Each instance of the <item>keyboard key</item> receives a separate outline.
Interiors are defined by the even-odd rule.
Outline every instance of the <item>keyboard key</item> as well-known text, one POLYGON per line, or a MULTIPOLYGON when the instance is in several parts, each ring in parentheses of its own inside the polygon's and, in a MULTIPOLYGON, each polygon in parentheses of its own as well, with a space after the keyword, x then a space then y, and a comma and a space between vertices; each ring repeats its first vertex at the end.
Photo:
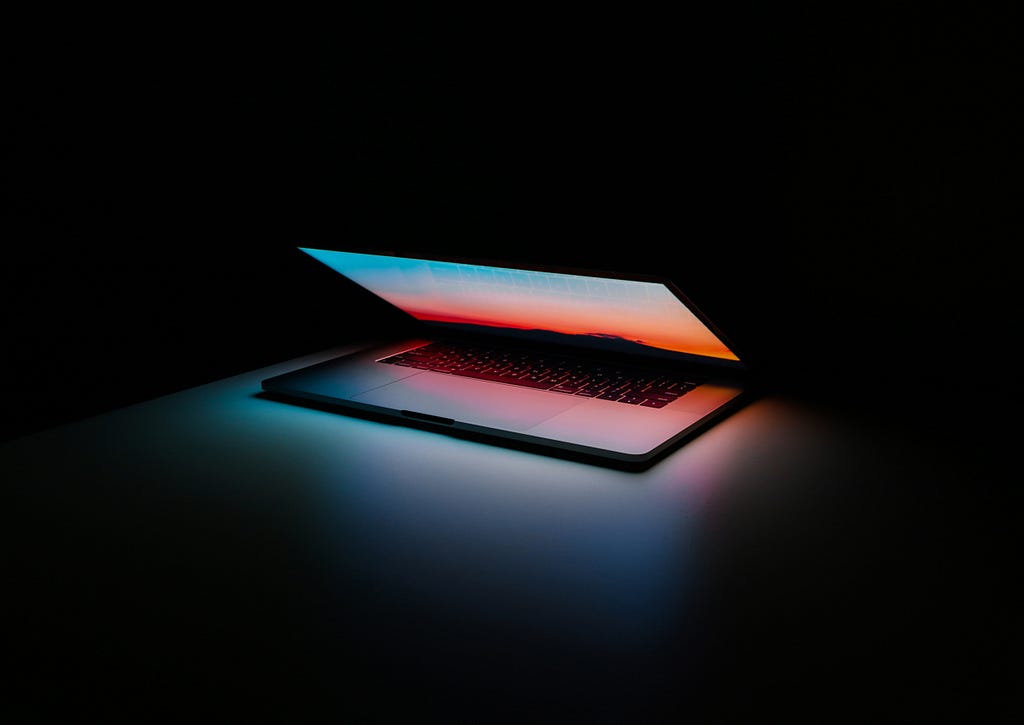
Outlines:
POLYGON ((644 397, 649 400, 656 400, 665 403, 671 402, 677 399, 680 396, 666 393, 652 393, 645 390, 644 397))

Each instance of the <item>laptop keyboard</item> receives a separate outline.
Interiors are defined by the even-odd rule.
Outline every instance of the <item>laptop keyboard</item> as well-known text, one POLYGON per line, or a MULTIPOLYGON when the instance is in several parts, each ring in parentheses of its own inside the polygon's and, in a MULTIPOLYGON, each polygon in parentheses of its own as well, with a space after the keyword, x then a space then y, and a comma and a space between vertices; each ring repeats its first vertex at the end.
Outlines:
POLYGON ((378 362, 405 366, 479 379, 506 383, 520 386, 655 408, 663 407, 696 387, 698 383, 679 377, 637 368, 604 364, 568 357, 477 345, 446 342, 435 342, 384 358, 378 362))

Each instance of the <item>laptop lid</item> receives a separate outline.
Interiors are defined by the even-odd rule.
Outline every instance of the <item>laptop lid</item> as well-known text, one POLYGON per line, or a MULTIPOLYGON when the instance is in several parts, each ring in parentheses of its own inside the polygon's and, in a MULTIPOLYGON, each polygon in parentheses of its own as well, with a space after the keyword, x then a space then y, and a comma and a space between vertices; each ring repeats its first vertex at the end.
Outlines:
POLYGON ((439 333, 481 334, 647 360, 697 363, 727 371, 742 372, 746 367, 722 333, 670 281, 655 277, 604 272, 516 266, 498 263, 305 248, 299 249, 439 333))

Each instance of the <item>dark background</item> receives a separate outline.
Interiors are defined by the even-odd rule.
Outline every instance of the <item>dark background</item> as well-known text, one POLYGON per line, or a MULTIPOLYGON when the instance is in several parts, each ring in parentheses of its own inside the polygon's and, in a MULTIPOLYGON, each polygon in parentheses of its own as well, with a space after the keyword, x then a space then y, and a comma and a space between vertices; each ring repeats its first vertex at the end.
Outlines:
MULTIPOLYGON (((878 430, 890 449, 928 450, 933 458, 901 473, 882 461, 879 481, 864 481, 819 528, 850 533, 848 560, 876 589, 863 600, 884 601, 889 587, 903 607, 901 618, 852 621, 856 600, 801 627, 801 587, 814 571, 830 571, 829 554, 803 547, 807 537, 768 551, 722 606, 738 659, 714 663, 735 705, 759 681, 762 694, 787 699, 774 654, 787 634, 760 629, 752 615, 771 592, 793 592, 793 632, 840 680, 857 683, 828 642, 866 643, 849 669, 882 669, 896 694, 913 681, 910 700, 931 716, 944 712, 943 692, 958 691, 957 715, 1002 706, 1016 679, 1000 659, 1020 651, 1015 609, 1007 595, 1020 575, 1009 544, 1021 498, 1010 484, 1017 427, 1002 422, 1022 389, 1016 371, 1019 135, 1018 18, 1011 14, 876 12, 861 5, 848 12, 688 11, 681 17, 431 17, 373 26, 352 18, 310 24, 316 31, 203 19, 121 18, 102 29, 10 24, 5 44, 4 241, 0 283, 3 322, 2 437, 13 437, 371 335, 380 314, 295 246, 381 248, 662 274, 674 278, 778 390, 878 430), (884 644, 913 622, 893 657, 884 644), (925 569, 903 570, 907 562, 931 561, 925 569)), ((813 688, 825 682, 815 660, 785 663, 813 688)), ((739 538, 735 550, 758 561, 739 538)))
POLYGON ((380 248, 668 274, 778 383, 824 395, 912 370, 941 385, 955 368, 1009 369, 1013 234, 1019 89, 1013 16, 849 13, 707 13, 678 19, 418 18, 399 28, 336 20, 328 32, 162 20, 100 31, 13 26, 6 48, 5 239, 2 273, 4 437, 16 435, 324 348, 372 330, 374 309, 354 308, 346 287, 295 249, 296 245, 380 248))

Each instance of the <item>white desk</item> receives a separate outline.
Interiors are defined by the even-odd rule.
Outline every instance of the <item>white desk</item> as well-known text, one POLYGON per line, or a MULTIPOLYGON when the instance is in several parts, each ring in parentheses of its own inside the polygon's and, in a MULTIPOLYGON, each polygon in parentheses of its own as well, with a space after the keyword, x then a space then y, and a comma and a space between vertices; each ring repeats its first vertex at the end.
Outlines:
MULTIPOLYGON (((248 707, 287 714, 325 706, 340 714, 386 713, 411 703, 423 713, 468 711, 486 722, 492 712, 641 714, 667 705, 732 713, 778 705, 811 708, 796 683, 812 681, 829 699, 858 693, 866 711, 874 693, 907 686, 884 657, 911 657, 927 641, 928 587, 945 579, 934 570, 935 557, 950 557, 952 542, 907 547, 899 517, 907 511, 942 513, 953 507, 946 493, 929 504, 927 491, 948 491, 958 473, 909 436, 897 441, 836 414, 775 396, 758 399, 644 472, 634 474, 258 398, 260 379, 340 353, 339 349, 272 366, 10 442, 0 447, 0 469, 8 494, 8 598, 18 633, 16 690, 43 710, 60 705, 106 713, 248 707), (839 670, 871 665, 875 676, 850 679, 839 670)), ((972 586, 989 584, 983 571, 972 586)))

